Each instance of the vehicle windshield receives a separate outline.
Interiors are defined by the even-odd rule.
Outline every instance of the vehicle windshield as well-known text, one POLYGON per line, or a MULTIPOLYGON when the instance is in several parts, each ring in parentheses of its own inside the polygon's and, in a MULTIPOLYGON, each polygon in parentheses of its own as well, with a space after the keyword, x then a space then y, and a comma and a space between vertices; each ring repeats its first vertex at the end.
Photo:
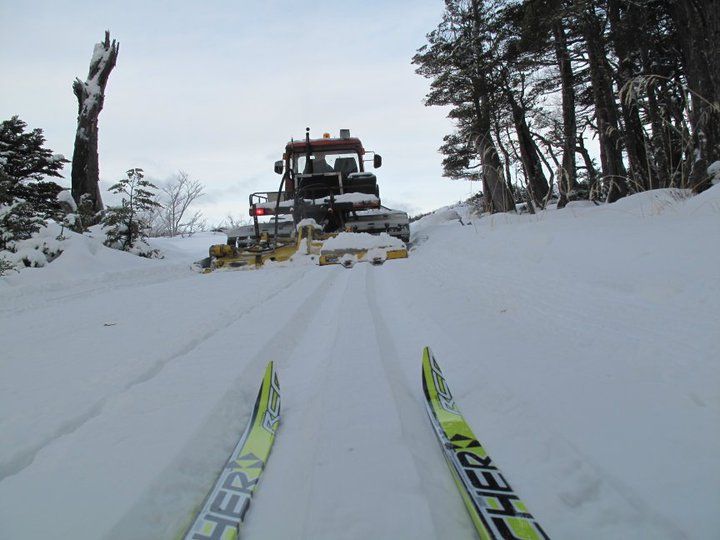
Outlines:
POLYGON ((298 174, 303 174, 333 172, 341 172, 345 177, 351 173, 359 171, 359 157, 357 153, 349 152, 316 152, 311 155, 310 163, 308 162, 306 154, 295 154, 293 161, 293 170, 298 174))

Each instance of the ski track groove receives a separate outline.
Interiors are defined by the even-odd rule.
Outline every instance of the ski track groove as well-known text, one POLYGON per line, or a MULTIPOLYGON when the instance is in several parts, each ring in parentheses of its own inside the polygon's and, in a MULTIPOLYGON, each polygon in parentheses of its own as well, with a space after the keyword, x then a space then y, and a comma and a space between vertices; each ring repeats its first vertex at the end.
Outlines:
MULTIPOLYGON (((338 394, 338 389, 352 372, 349 365, 337 361, 343 359, 341 349, 353 345, 346 340, 354 325, 364 329, 366 321, 371 332, 360 337, 364 341, 363 350, 381 350, 386 344, 391 347, 386 358, 368 358, 368 365, 362 368, 378 374, 380 384, 386 388, 386 396, 391 399, 399 427, 397 439, 401 445, 393 445, 393 452, 400 454, 409 454, 413 461, 408 465, 423 496, 419 514, 427 516, 434 537, 442 537, 442 529, 437 522, 429 502, 432 492, 425 481, 424 469, 406 442, 418 433, 425 433, 424 416, 413 413, 424 410, 414 400, 411 392, 403 382, 402 369, 392 370, 383 364, 393 358, 397 361, 397 351, 391 339, 378 333, 376 320, 377 312, 369 303, 375 290, 368 287, 368 273, 374 273, 374 268, 367 265, 359 265, 342 273, 348 277, 342 296, 354 304, 353 316, 349 319, 338 316, 333 318, 332 338, 326 342, 321 360, 313 369, 323 371, 320 387, 329 383, 334 385, 330 392, 320 392, 303 410, 303 434, 308 425, 315 444, 307 447, 297 461, 311 463, 313 471, 302 485, 302 492, 294 495, 295 499, 305 501, 299 510, 302 516, 301 528, 296 537, 302 539, 329 538, 357 538, 358 531, 354 530, 329 536, 327 528, 318 522, 317 483, 321 478, 325 466, 334 462, 342 445, 348 442, 346 438, 337 439, 333 448, 321 446, 320 442, 327 439, 319 435, 325 432, 334 433, 337 417, 325 418, 319 413, 325 409, 330 394, 338 394), (399 385, 402 390, 396 389, 394 385, 399 385)), ((333 305, 321 305, 317 309, 328 311, 333 310, 333 305)), ((431 440, 432 446, 424 446, 425 450, 432 452, 437 444, 431 440)), ((342 313, 342 303, 338 310, 333 312, 342 313)), ((351 417, 343 421, 353 423, 351 417)), ((382 519, 387 519, 387 514, 383 514, 382 519)))
MULTIPOLYGON (((89 407, 84 412, 65 422, 55 431, 30 447, 20 451, 14 456, 0 464, 0 483, 9 477, 16 475, 32 464, 38 453, 58 439, 71 434, 80 428, 89 421, 100 415, 108 401, 126 392, 136 386, 152 379, 158 375, 167 364, 190 353, 212 337, 246 317, 269 301, 297 284, 298 279, 294 276, 281 286, 268 295, 230 317, 217 326, 192 339, 170 356, 155 361, 151 367, 124 384, 120 389, 105 396, 89 407)), ((300 278, 308 274, 306 270, 300 278)))
MULTIPOLYGON (((339 272, 328 272, 308 293, 289 319, 279 328, 272 332, 235 377, 225 393, 218 397, 216 405, 209 417, 218 417, 218 411, 229 403, 237 403, 237 414, 230 415, 233 425, 222 425, 224 434, 232 433, 223 444, 214 443, 204 451, 214 454, 215 467, 208 469, 209 473, 198 485, 180 485, 177 489, 192 489, 197 495, 188 514, 192 518, 204 501, 207 493, 214 484, 249 419, 257 392, 256 386, 247 383, 263 370, 268 360, 274 360, 280 376, 281 396, 283 385, 282 371, 302 338, 317 316, 310 316, 318 302, 323 302, 333 289, 339 272)), ((173 478, 177 470, 196 468, 187 464, 188 458, 183 451, 178 458, 164 470, 131 508, 117 522, 108 533, 107 538, 127 538, 127 533, 135 523, 154 520, 165 508, 154 508, 158 504, 155 494, 167 491, 168 483, 165 479, 166 475, 173 478)), ((174 538, 181 534, 190 524, 179 520, 158 531, 157 537, 161 537, 171 529, 175 530, 174 538)), ((223 433, 208 432, 190 439, 193 441, 217 441, 223 438, 223 433)), ((274 297, 287 290, 287 286, 275 292, 274 297)), ((258 490, 253 496, 253 502, 259 497, 262 490, 258 490)), ((300 285, 299 280, 293 279, 289 286, 300 285)), ((262 307, 269 298, 258 303, 256 307, 262 307)), ((248 512, 246 519, 250 519, 253 512, 248 512)), ((283 420, 281 415, 280 435, 283 420)), ((191 441, 187 447, 195 446, 191 441)), ((229 324, 217 330, 228 328, 229 324)))
MULTIPOLYGON (((315 442, 311 452, 308 447, 305 462, 314 464, 321 448, 320 441, 323 440, 319 435, 323 429, 322 412, 325 408, 328 392, 320 391, 313 396, 303 415, 304 433, 313 432, 315 442)), ((334 361, 338 348, 341 330, 340 318, 333 316, 333 338, 328 343, 322 355, 322 359, 316 369, 323 374, 321 384, 315 385, 322 389, 327 387, 333 371, 334 361)), ((311 505, 316 488, 315 474, 309 474, 309 481, 302 484, 305 491, 303 510, 303 517, 300 539, 312 539, 313 537, 308 534, 312 524, 309 519, 312 510, 311 505)), ((340 303, 350 287, 351 274, 342 271, 345 280, 343 291, 339 296, 340 303)), ((319 311, 323 311, 325 306, 321 306, 319 311)))
MULTIPOLYGON (((398 360, 400 357, 391 330, 385 321, 378 303, 378 293, 375 281, 375 268, 366 269, 366 295, 368 306, 375 332, 375 337, 380 353, 380 363, 390 388, 397 415, 400 419, 402 437, 404 441, 410 441, 419 437, 420 433, 429 432, 429 425, 423 406, 415 396, 419 395, 406 385, 398 360)), ((437 507, 430 502, 437 492, 437 488, 430 485, 424 472, 425 468, 420 459, 420 454, 430 454, 435 447, 428 444, 424 445, 406 444, 406 449, 411 456, 414 468, 427 505, 426 512, 432 522, 435 538, 442 538, 443 529, 437 507)))
MULTIPOLYGON (((343 339, 346 333, 348 322, 343 320, 342 316, 334 316, 333 337, 323 352, 321 361, 317 369, 322 370, 325 390, 314 397, 312 403, 313 407, 305 407, 304 420, 310 423, 315 442, 312 446, 308 445, 308 450, 305 459, 308 464, 312 464, 312 472, 309 476, 309 480, 303 484, 305 495, 303 499, 301 532, 298 537, 303 540, 312 540, 319 537, 326 538, 327 534, 322 525, 313 520, 317 517, 316 504, 317 481, 323 464, 333 460, 327 457, 328 452, 334 449, 320 443, 328 439, 319 435, 325 432, 334 433, 333 420, 322 414, 331 393, 338 388, 329 388, 328 384, 337 384, 344 379, 339 373, 343 370, 344 366, 338 362, 338 352, 349 345, 343 339)), ((360 268, 344 269, 342 273, 346 276, 345 285, 341 298, 352 298, 352 291, 356 274, 360 268)), ((353 321, 357 321, 358 313, 357 308, 353 313, 353 321)), ((342 302, 335 311, 328 311, 334 313, 341 313, 342 302)), ((337 437, 333 444, 339 444, 337 437)), ((327 307, 322 305, 319 309, 327 307)))

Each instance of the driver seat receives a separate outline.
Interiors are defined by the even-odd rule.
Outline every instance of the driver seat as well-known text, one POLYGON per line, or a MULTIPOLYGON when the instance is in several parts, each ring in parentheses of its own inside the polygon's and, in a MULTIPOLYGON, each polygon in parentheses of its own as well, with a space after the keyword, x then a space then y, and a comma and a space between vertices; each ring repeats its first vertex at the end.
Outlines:
POLYGON ((335 172, 341 173, 342 181, 343 185, 345 184, 350 174, 358 172, 358 167, 355 158, 351 157, 340 157, 335 160, 334 169, 335 172))

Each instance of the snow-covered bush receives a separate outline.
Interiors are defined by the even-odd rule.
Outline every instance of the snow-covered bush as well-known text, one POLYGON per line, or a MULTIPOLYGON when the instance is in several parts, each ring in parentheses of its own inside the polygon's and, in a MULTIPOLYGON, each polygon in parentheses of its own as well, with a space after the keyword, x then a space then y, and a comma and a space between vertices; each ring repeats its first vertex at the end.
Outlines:
POLYGON ((48 176, 61 177, 59 172, 67 161, 62 155, 56 155, 44 146, 45 141, 41 128, 26 132, 27 125, 16 116, 0 124, 0 274, 16 266, 42 266, 56 257, 62 251, 58 244, 49 245, 44 238, 35 238, 46 225, 49 218, 62 223, 65 213, 58 198, 62 188, 54 182, 44 180, 48 176))
POLYGON ((14 269, 15 267, 11 260, 5 258, 4 256, 0 255, 0 276, 2 276, 9 272, 9 271, 14 269))
POLYGON ((44 225, 44 221, 34 210, 29 202, 16 196, 13 183, 5 173, 0 170, 0 250, 11 250, 15 241, 28 239, 44 225))
POLYGON ((46 230, 45 223, 34 214, 28 203, 24 201, 17 201, 10 205, 0 204, 0 275, 6 274, 9 269, 21 267, 40 267, 53 260, 63 252, 59 242, 52 242, 41 233, 46 230))
POLYGON ((711 180, 712 185, 720 184, 720 161, 714 161, 707 169, 707 173, 711 180))
POLYGON ((58 194, 57 198, 63 213, 62 220, 58 222, 62 225, 61 236, 66 229, 82 234, 90 230, 91 225, 100 221, 102 217, 102 212, 95 212, 94 207, 94 201, 91 195, 86 193, 80 196, 80 204, 76 204, 70 189, 65 189, 58 194))
POLYGON ((0 276, 12 269, 20 267, 36 267, 43 266, 54 259, 63 252, 59 242, 55 241, 47 235, 47 223, 29 202, 9 195, 9 182, 0 170, 0 276))
POLYGON ((140 256, 152 258, 161 256, 158 250, 151 248, 146 241, 150 224, 148 218, 153 210, 160 205, 155 200, 155 194, 152 190, 158 189, 152 183, 144 179, 143 169, 135 168, 127 171, 127 177, 119 181, 110 188, 110 192, 122 196, 121 205, 107 208, 102 220, 103 227, 106 235, 105 245, 112 248, 130 252, 140 256))
POLYGON ((58 194, 57 199, 59 204, 64 212, 63 218, 61 222, 61 237, 65 228, 81 233, 83 230, 82 223, 78 215, 78 208, 69 189, 65 189, 58 194))

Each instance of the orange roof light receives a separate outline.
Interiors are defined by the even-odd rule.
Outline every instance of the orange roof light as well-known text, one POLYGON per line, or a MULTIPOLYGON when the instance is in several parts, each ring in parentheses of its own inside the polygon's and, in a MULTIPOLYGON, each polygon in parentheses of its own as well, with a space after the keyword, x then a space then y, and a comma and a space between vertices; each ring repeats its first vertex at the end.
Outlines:
POLYGON ((330 133, 324 133, 323 136, 324 139, 329 139, 330 137, 330 133))

